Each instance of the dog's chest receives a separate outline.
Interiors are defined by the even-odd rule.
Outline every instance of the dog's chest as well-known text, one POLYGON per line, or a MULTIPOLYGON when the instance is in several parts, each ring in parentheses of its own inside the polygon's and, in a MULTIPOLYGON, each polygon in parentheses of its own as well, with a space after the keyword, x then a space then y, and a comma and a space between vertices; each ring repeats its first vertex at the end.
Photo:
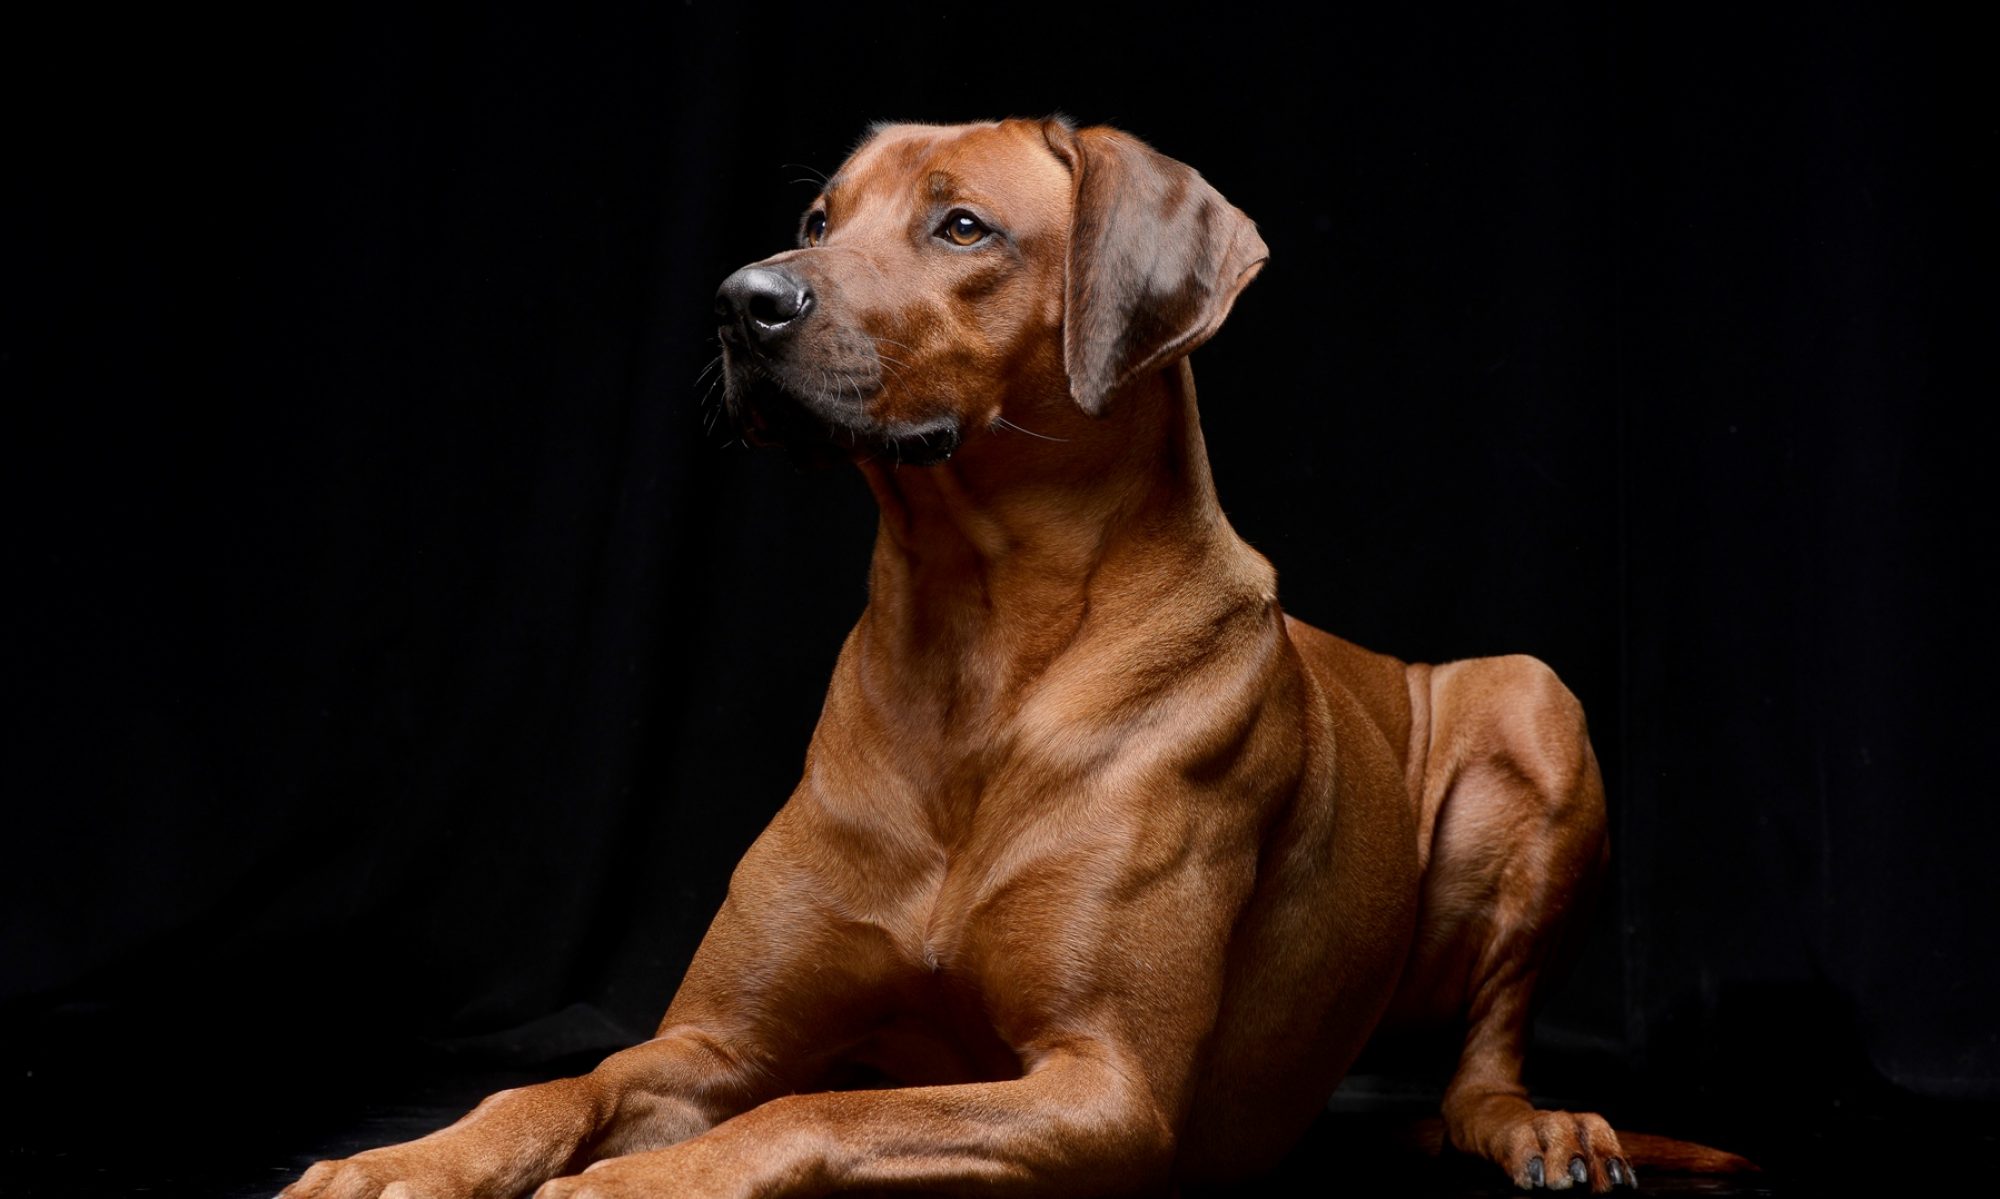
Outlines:
MULTIPOLYGON (((1021 974, 1047 980, 1087 971, 1078 947, 1103 945, 1103 926, 1116 921, 1122 889, 1131 879, 1156 877, 1185 866, 1190 849, 1212 833, 1186 804, 1134 804, 1135 789, 1116 770, 1094 777, 1021 759, 992 745, 952 763, 908 795, 921 802, 922 865, 915 860, 888 922, 908 971, 993 993, 1007 993, 1021 974)), ((898 837, 917 830, 889 830, 898 837)))

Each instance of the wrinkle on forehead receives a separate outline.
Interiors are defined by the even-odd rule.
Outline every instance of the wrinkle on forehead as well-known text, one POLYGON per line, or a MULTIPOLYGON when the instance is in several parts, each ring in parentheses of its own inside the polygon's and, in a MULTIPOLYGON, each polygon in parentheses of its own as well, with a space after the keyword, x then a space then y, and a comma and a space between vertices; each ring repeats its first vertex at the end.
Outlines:
POLYGON ((912 200, 937 204, 966 200, 1004 206, 1013 220, 1031 214, 1045 220, 1060 220, 1069 196, 1069 168, 1050 151, 1036 121, 957 126, 899 124, 880 128, 829 181, 827 197, 849 213, 873 199, 912 200))
POLYGON ((934 170, 926 176, 927 195, 935 202, 945 202, 960 196, 967 190, 958 178, 948 171, 934 170))
POLYGON ((923 170, 925 155, 950 129, 944 126, 919 124, 878 122, 827 182, 825 193, 829 199, 851 205, 875 193, 894 189, 923 170))

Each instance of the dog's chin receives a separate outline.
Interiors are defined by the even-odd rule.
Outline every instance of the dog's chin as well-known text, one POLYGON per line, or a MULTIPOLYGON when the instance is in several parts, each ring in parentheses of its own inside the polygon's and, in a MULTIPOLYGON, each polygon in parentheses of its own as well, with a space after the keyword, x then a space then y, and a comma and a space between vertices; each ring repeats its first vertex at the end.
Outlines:
POLYGON ((731 378, 726 383, 726 402, 743 440, 750 445, 784 448, 799 467, 815 467, 872 461, 895 465, 932 466, 950 459, 962 442, 962 428, 956 417, 944 416, 921 422, 880 422, 850 404, 834 405, 822 399, 799 396, 766 378, 731 378))

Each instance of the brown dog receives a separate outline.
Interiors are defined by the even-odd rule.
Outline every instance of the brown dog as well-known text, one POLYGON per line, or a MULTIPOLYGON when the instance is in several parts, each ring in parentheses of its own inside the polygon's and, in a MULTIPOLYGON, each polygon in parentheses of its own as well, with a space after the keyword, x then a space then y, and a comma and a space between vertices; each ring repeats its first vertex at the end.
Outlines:
POLYGON ((1072 1195, 1159 1191, 1252 1173, 1271 1164, 1308 1124, 1364 1043, 1383 1027, 1452 1022, 1468 1031, 1443 1107, 1450 1143, 1497 1163, 1520 1188, 1636 1184, 1617 1137, 1600 1116, 1534 1110, 1519 1079, 1530 1001, 1541 971, 1608 857, 1602 785, 1579 705, 1545 665, 1526 656, 1413 666, 1365 651, 1282 613, 1271 568, 1224 521, 1210 480, 1186 355, 1214 333, 1267 256, 1253 224, 1190 169, 1115 131, 1050 121, 878 128, 806 214, 800 247, 736 272, 720 291, 730 406, 752 437, 854 458, 882 507, 868 606, 841 653, 797 791, 749 851, 654 1040, 615 1054, 589 1075, 496 1094, 455 1125, 418 1141, 312 1167, 286 1199, 650 1196, 816 1195, 852 1187, 1072 1195))

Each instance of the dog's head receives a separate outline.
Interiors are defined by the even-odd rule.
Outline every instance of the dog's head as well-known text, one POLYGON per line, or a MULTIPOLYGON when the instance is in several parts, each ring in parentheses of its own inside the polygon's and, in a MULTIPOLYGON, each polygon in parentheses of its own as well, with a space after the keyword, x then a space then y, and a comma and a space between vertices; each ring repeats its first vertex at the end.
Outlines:
POLYGON ((1075 129, 1061 119, 962 126, 880 125, 829 181, 800 222, 799 247, 745 267, 726 279, 717 297, 728 410, 749 439, 863 458, 880 455, 906 463, 933 464, 994 429, 1045 426, 1057 411, 1102 416, 1122 386, 1187 354, 1214 333, 1268 254, 1252 223, 1190 168, 1109 127, 1075 129))

